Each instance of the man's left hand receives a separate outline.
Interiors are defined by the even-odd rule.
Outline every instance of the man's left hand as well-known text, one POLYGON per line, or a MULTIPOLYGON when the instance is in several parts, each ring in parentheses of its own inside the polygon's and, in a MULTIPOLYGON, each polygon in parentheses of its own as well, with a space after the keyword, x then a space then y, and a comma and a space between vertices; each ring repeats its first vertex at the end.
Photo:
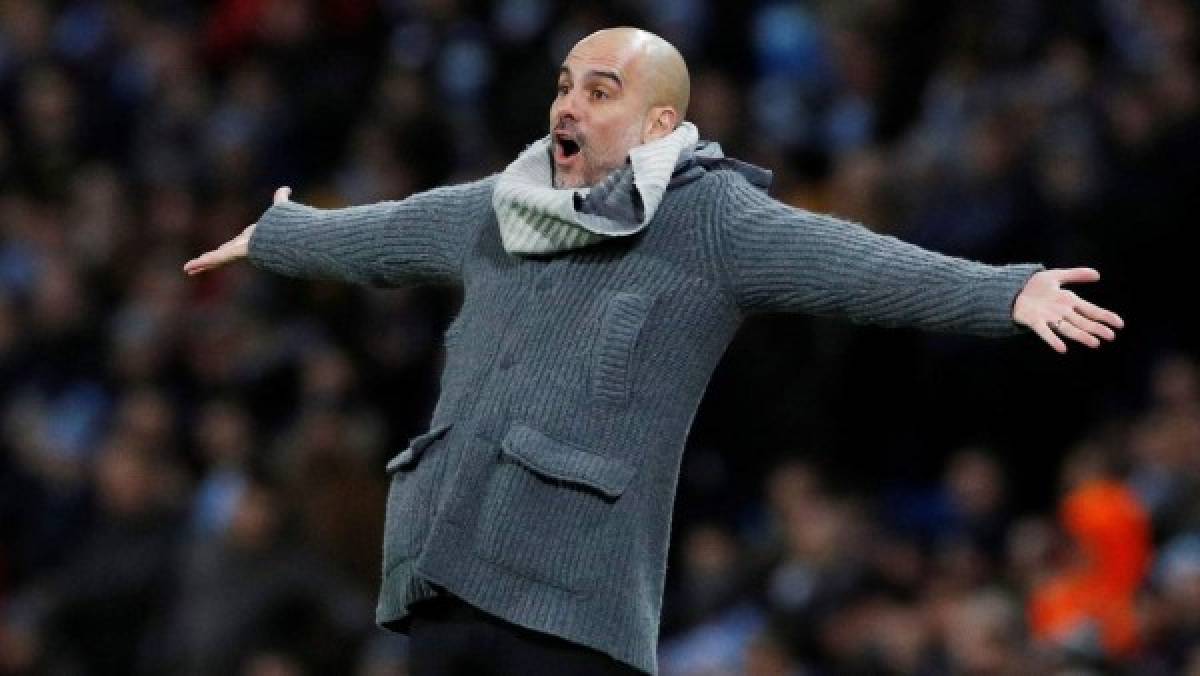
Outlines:
POLYGON ((1093 282, 1100 278, 1099 272, 1090 268, 1044 270, 1033 275, 1017 297, 1013 307, 1013 320, 1028 327, 1059 353, 1065 353, 1068 349, 1062 338, 1069 338, 1093 348, 1099 347, 1102 339, 1110 341, 1115 339, 1114 328, 1123 328, 1124 322, 1117 314, 1086 301, 1071 291, 1062 288, 1063 284, 1093 282))

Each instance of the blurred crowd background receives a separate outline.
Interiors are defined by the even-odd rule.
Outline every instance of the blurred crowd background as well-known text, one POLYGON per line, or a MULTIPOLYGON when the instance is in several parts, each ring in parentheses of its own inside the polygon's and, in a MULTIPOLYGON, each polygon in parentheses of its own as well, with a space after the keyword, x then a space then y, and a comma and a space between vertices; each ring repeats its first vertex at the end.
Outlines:
POLYGON ((0 674, 405 674, 405 641, 373 627, 387 459, 423 428, 435 399, 443 331, 459 301, 452 289, 379 290, 278 279, 245 265, 186 279, 181 263, 235 235, 266 209, 275 186, 292 185, 296 201, 331 207, 390 199, 496 171, 546 129, 556 66, 576 39, 599 27, 631 23, 665 35, 685 53, 693 74, 692 120, 731 155, 774 169, 778 199, 846 217, 940 251, 990 261, 1097 266, 1104 280, 1078 292, 1123 314, 1128 326, 1114 345, 1057 356, 1032 336, 996 341, 877 329, 803 317, 761 317, 746 324, 715 375, 691 435, 678 494, 661 648, 663 674, 1200 674, 1200 325, 1187 289, 1195 287, 1188 236, 1200 211, 1200 92, 1196 0, 997 0, 619 1, 568 6, 544 0, 0 0, 0 674))

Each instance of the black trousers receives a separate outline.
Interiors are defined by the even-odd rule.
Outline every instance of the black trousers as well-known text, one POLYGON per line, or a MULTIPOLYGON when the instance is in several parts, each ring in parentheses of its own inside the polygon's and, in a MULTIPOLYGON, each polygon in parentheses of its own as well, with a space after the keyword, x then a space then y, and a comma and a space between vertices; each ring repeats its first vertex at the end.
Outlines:
POLYGON ((478 610, 454 596, 443 595, 414 605, 409 630, 410 672, 412 676, 538 676, 542 675, 631 676, 643 673, 598 651, 546 634, 512 624, 478 610))

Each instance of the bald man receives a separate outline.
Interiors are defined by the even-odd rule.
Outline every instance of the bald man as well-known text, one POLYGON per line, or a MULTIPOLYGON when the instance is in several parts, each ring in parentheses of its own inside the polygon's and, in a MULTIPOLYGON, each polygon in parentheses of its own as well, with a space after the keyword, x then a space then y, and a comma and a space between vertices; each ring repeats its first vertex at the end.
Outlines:
POLYGON ((555 98, 550 109, 551 128, 554 139, 554 185, 559 188, 579 188, 596 184, 624 163, 632 147, 663 137, 674 130, 686 115, 690 84, 684 60, 673 46, 653 34, 630 28, 618 28, 598 32, 580 41, 568 55, 559 69, 555 98))
POLYGON ((535 142, 498 175, 374 205, 324 211, 294 204, 283 187, 260 221, 223 246, 185 264, 190 275, 243 258, 277 274, 386 286, 438 283, 462 288, 463 305, 445 335, 445 367, 431 426, 386 464, 390 481, 377 621, 383 627, 409 633, 413 674, 654 673, 672 506, 684 442, 711 373, 743 320, 763 312, 798 312, 843 317, 855 322, 992 336, 1034 332, 1059 353, 1067 338, 1094 347, 1114 338, 1122 319, 1062 288, 1063 283, 1095 281, 1099 275, 1091 269, 1047 270, 1036 264, 992 266, 930 252, 838 219, 783 205, 766 194, 770 172, 729 158, 685 120, 689 85, 685 62, 671 45, 644 30, 621 28, 597 32, 576 44, 560 67, 547 136, 535 142))

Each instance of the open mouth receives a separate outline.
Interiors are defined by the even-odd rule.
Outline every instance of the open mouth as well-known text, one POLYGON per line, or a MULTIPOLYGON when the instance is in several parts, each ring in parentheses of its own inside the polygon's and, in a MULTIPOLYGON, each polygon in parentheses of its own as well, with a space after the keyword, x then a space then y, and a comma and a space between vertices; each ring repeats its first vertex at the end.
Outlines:
POLYGON ((571 162, 574 158, 580 154, 581 146, 575 134, 567 130, 555 130, 552 135, 554 144, 553 153, 555 161, 560 164, 571 162))
POLYGON ((560 138, 557 141, 559 145, 561 154, 566 158, 570 158, 579 152, 580 148, 577 142, 571 139, 560 138))

